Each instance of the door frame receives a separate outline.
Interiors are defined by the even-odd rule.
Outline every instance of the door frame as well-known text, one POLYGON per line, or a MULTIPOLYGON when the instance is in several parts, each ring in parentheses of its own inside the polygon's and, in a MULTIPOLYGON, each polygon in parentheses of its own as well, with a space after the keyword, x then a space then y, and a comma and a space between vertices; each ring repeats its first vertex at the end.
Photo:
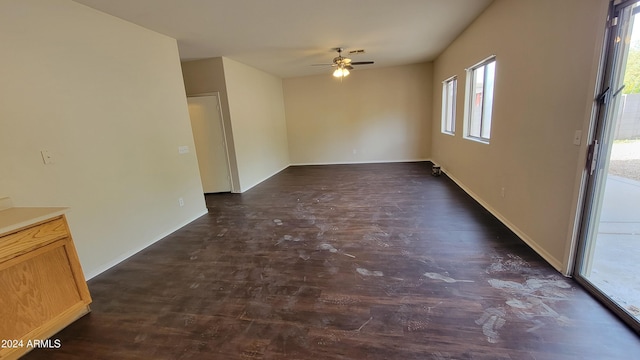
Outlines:
POLYGON ((225 154, 226 164, 228 169, 229 175, 230 188, 232 193, 237 193, 238 191, 235 186, 236 180, 236 176, 231 165, 230 150, 229 145, 227 128, 225 124, 225 119, 223 113, 219 90, 214 92, 210 92, 191 94, 187 95, 187 98, 205 97, 210 96, 215 96, 217 100, 217 110, 219 115, 222 128, 223 140, 223 146, 225 150, 225 154))
POLYGON ((603 49, 598 73, 597 92, 598 96, 594 100, 594 113, 589 130, 589 143, 585 175, 581 192, 577 245, 570 261, 569 272, 573 278, 613 312, 635 331, 640 334, 640 323, 613 300, 580 274, 583 267, 591 265, 585 263, 585 259, 592 255, 594 243, 587 238, 591 233, 594 224, 599 223, 599 212, 594 209, 602 205, 603 189, 603 182, 598 179, 606 169, 603 164, 609 151, 610 143, 600 147, 604 138, 609 135, 610 123, 610 113, 613 105, 612 100, 618 89, 613 89, 614 71, 620 59, 617 55, 616 38, 620 31, 618 17, 621 10, 636 3, 640 3, 640 0, 610 0, 605 32, 603 49))

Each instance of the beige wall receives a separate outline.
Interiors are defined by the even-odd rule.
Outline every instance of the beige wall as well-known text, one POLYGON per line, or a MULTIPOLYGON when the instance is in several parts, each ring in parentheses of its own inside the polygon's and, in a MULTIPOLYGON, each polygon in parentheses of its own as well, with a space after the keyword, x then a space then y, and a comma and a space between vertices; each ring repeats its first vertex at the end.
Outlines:
POLYGON ((330 68, 322 75, 284 79, 285 104, 291 164, 318 164, 341 163, 382 162, 428 159, 429 155, 431 133, 432 97, 432 63, 376 69, 358 68, 342 81, 332 77, 330 68))
POLYGON ((187 94, 192 95, 218 91, 220 95, 227 141, 228 140, 234 192, 243 192, 278 172, 289 165, 289 156, 288 151, 282 80, 274 76, 227 58, 220 57, 207 59, 183 62, 182 67, 187 94))
POLYGON ((607 0, 549 0, 527 1, 496 0, 474 23, 439 56, 434 65, 434 95, 432 156, 450 176, 508 225, 557 269, 566 272, 572 239, 582 167, 586 145, 576 146, 572 144, 575 129, 587 134, 595 85, 598 55, 601 49, 607 6, 607 0), (462 139, 465 68, 493 54, 497 55, 496 82, 491 141, 489 145, 462 139), (453 75, 458 75, 456 137, 440 134, 441 81, 453 75), (506 196, 500 195, 503 187, 506 196))
POLYGON ((283 93, 281 79, 249 66, 227 58, 222 57, 231 124, 239 175, 240 191, 244 192, 290 165, 289 156, 283 93))
POLYGON ((240 192, 240 185, 233 133, 229 109, 229 105, 222 57, 182 62, 182 70, 186 92, 188 96, 203 94, 207 93, 218 92, 219 96, 223 119, 225 133, 224 135, 228 145, 228 153, 230 165, 230 173, 232 184, 232 192, 240 192))
POLYGON ((85 273, 91 277, 165 236, 206 212, 193 143, 176 42, 172 39, 66 0, 5 0, 0 3, 0 127, 0 196, 10 196, 16 206, 70 206, 68 219, 85 273), (44 165, 39 152, 44 149, 50 150, 56 164, 44 165), (178 146, 189 145, 191 153, 178 155, 178 146), (178 206, 178 197, 184 197, 185 207, 178 206))
MULTIPOLYGON (((290 164, 347 163, 435 159, 452 177, 557 268, 566 269, 586 145, 571 145, 575 129, 587 133, 607 0, 528 1, 496 0, 434 63, 356 71, 341 83, 327 74, 283 80, 224 57, 182 64, 189 94, 220 91, 236 175, 234 181, 237 191, 245 191, 290 164), (493 53, 498 57, 492 140, 489 145, 463 140, 459 130, 455 137, 440 134, 440 81, 454 74, 459 76, 457 129, 462 129, 464 68, 493 53)), ((0 3, 0 98, 0 197, 9 195, 17 206, 70 206, 69 220, 85 271, 90 278, 206 212, 198 172, 176 44, 174 40, 66 0, 6 0, 0 3), (44 165, 39 154, 44 148, 52 153, 56 164, 44 165), (177 146, 188 145, 192 152, 179 156, 177 146), (179 208, 177 198, 184 197, 186 206, 179 208)))

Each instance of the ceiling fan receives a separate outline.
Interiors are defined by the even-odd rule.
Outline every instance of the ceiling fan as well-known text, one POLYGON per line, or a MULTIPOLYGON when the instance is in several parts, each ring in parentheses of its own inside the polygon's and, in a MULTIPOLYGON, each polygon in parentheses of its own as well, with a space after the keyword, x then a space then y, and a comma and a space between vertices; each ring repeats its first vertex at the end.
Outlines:
MULTIPOLYGON (((363 65, 374 64, 374 61, 362 61, 354 62, 349 58, 342 55, 344 49, 339 47, 332 49, 338 52, 338 56, 334 58, 332 64, 315 64, 318 65, 330 65, 337 68, 333 71, 333 76, 336 77, 342 78, 348 75, 353 68, 354 65, 363 65)), ((358 50, 351 53, 363 53, 365 50, 358 50)))

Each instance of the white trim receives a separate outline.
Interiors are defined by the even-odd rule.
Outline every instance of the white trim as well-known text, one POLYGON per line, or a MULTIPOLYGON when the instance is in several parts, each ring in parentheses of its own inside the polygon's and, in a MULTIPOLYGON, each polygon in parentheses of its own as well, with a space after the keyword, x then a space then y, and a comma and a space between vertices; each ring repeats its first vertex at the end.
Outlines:
POLYGON ((205 208, 203 212, 193 218, 188 220, 177 226, 174 230, 170 230, 160 235, 153 240, 144 245, 135 249, 131 250, 104 264, 103 264, 96 269, 85 275, 87 281, 95 277, 117 265, 136 254, 150 246, 182 228, 190 223, 207 214, 208 214, 208 209, 205 208))
POLYGON ((425 162, 432 161, 428 159, 415 159, 393 160, 373 160, 369 161, 351 162, 326 162, 304 163, 293 163, 289 166, 303 166, 326 165, 339 165, 362 164, 391 163, 414 162, 425 162))
MULTIPOLYGON (((463 138, 469 140, 477 141, 482 143, 489 144, 490 142, 490 137, 486 138, 482 137, 483 122, 482 120, 483 114, 480 115, 481 119, 480 124, 480 136, 474 136, 470 135, 472 111, 472 104, 475 99, 474 94, 475 96, 475 80, 474 71, 480 68, 484 67, 493 62, 497 63, 496 55, 491 55, 470 67, 465 69, 466 73, 464 104, 463 133, 463 138)), ((483 83, 482 103, 483 111, 484 111, 485 100, 484 87, 487 85, 483 83)), ((495 83, 493 89, 495 92, 495 83)))
POLYGON ((463 138, 467 140, 468 140, 480 143, 489 145, 490 143, 490 141, 483 138, 471 136, 464 136, 463 138))
MULTIPOLYGON (((577 199, 575 208, 572 209, 573 221, 569 230, 569 241, 566 247, 562 272, 564 276, 572 278, 577 260, 577 252, 580 239, 581 228, 584 211, 585 201, 587 193, 586 191, 588 183, 587 171, 582 164, 580 171, 580 181, 577 192, 577 199)), ((584 164, 584 162, 582 161, 578 163, 584 164)))
POLYGON ((465 71, 468 72, 485 65, 490 62, 495 60, 496 59, 496 55, 495 54, 489 56, 473 65, 468 68, 465 68, 465 71))
POLYGON ((465 69, 466 72, 465 77, 465 87, 464 100, 463 123, 463 131, 462 135, 464 139, 469 139, 468 135, 470 131, 469 129, 470 125, 470 110, 472 98, 471 93, 472 73, 469 69, 465 69))
POLYGON ((456 111, 457 103, 457 75, 455 75, 443 81, 442 86, 441 113, 441 133, 455 136, 456 124, 456 119, 457 115, 456 111), (451 124, 452 130, 450 131, 446 129, 448 122, 447 116, 449 112, 449 109, 451 109, 451 124), (451 85, 453 89, 453 95, 450 100, 448 95, 449 85, 451 85))
POLYGON ((290 165, 286 165, 278 170, 265 177, 251 185, 246 188, 243 189, 241 183, 240 186, 241 190, 233 193, 243 193, 247 191, 265 181, 270 178, 292 165, 288 164, 290 165))
POLYGON ((451 76, 448 78, 442 81, 443 85, 444 84, 454 79, 457 79, 458 76, 456 75, 458 74, 451 76))
POLYGON ((215 96, 217 101, 217 108, 220 118, 222 128, 223 140, 229 175, 230 188, 232 193, 240 192, 235 188, 235 178, 231 164, 230 151, 229 143, 228 138, 223 109, 219 91, 215 91, 211 92, 199 93, 187 95, 187 98, 194 97, 192 98, 200 97, 215 96))
POLYGON ((443 168, 441 168, 442 171, 464 191, 494 216, 508 228, 526 244, 531 248, 554 268, 563 275, 566 276, 563 271, 563 263, 554 257, 541 247, 532 239, 500 213, 467 187, 458 179, 451 175, 443 168))

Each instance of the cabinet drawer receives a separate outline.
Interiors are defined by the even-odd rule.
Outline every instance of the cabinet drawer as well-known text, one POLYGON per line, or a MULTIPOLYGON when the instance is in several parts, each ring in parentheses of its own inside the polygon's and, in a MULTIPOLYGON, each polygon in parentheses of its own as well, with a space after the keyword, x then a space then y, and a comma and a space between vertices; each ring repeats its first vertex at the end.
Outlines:
POLYGON ((0 238, 0 263, 1 263, 37 248, 66 237, 69 237, 69 231, 63 217, 59 217, 50 221, 24 229, 12 234, 6 235, 0 238))

